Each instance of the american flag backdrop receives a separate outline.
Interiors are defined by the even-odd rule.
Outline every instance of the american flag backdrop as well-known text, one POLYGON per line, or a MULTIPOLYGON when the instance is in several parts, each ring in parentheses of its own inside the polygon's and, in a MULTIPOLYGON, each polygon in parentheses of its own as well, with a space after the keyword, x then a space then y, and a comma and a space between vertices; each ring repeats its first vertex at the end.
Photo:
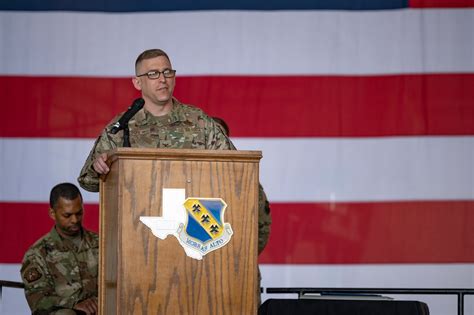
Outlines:
MULTIPOLYGON (((474 288, 474 0, 388 0, 198 1, 140 1, 6 0, 0 2, 0 96, 2 120, 0 124, 0 279, 20 282, 19 265, 26 249, 53 226, 47 214, 49 191, 57 182, 75 181, 97 134, 114 115, 125 110, 139 94, 130 83, 136 56, 147 48, 163 48, 169 55, 178 75, 175 96, 182 102, 199 106, 211 115, 224 118, 230 126, 232 140, 239 149, 263 151, 259 176, 270 200, 273 222, 269 244, 259 259, 265 287, 474 288)), ((29 314, 21 289, 4 289, 2 314, 29 314)), ((428 304, 433 315, 455 314, 456 297, 416 296, 428 304)), ((98 232, 98 195, 83 191, 86 211, 85 226, 98 232)), ((466 314, 474 314, 474 297, 466 297, 466 314)))

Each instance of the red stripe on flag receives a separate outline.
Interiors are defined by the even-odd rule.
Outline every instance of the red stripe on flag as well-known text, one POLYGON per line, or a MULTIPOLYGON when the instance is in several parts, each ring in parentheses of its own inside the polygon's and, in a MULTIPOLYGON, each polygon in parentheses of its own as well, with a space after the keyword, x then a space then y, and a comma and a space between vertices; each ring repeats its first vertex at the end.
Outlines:
MULTIPOLYGON (((474 201, 426 201, 420 202, 335 203, 300 203, 272 203, 272 233, 267 247, 260 257, 260 263, 276 264, 395 263, 457 263, 474 262, 474 201)), ((0 263, 19 263, 28 247, 37 239, 51 229, 53 223, 47 214, 48 204, 0 203, 0 237, 2 241, 0 251, 0 263)), ((85 208, 84 226, 93 230, 98 231, 98 204, 87 204, 85 208)))
MULTIPOLYGON (((261 76, 218 76, 178 77, 175 95, 183 102, 198 105, 210 115, 223 117, 228 123, 233 137, 360 137, 410 135, 474 135, 474 129, 474 74, 431 74, 427 75, 361 76, 291 76, 283 77, 261 76)), ((129 79, 119 78, 12 77, 2 76, 0 80, 2 88, 2 100, 5 119, 0 130, 0 137, 54 137, 95 138, 114 115, 126 109, 137 95, 129 79)))
POLYGON ((269 243, 260 257, 260 263, 277 264, 331 264, 402 263, 459 263, 474 262, 474 201, 423 201, 418 202, 402 202, 352 203, 272 204, 273 231, 280 231, 271 234, 269 243))
MULTIPOLYGON (((0 237, 1 241, 0 250, 0 263, 20 263, 26 250, 38 239, 45 234, 49 232, 54 224, 54 221, 48 215, 49 204, 45 203, 5 203, 0 202, 0 237)), ((98 204, 84 204, 84 210, 83 226, 90 230, 98 232, 99 210, 98 204)))
POLYGON ((410 0, 409 3, 409 7, 416 8, 455 8, 470 7, 474 7, 474 0, 410 0))

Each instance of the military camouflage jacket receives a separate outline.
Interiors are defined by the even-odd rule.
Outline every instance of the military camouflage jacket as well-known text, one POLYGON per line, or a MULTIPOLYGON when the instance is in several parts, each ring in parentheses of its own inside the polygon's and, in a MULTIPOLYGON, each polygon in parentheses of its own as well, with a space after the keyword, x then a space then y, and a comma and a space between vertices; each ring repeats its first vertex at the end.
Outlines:
MULTIPOLYGON (((206 149, 226 150, 234 148, 230 141, 215 122, 201 110, 195 107, 183 104, 173 98, 173 107, 170 113, 164 116, 158 117, 152 115, 146 109, 142 108, 128 123, 130 135, 130 147, 161 148, 206 149)), ((96 141, 81 171, 78 181, 82 188, 94 192, 98 192, 99 188, 99 178, 97 173, 93 170, 92 165, 95 157, 112 149, 123 146, 123 131, 119 131, 116 135, 110 133, 111 126, 122 116, 123 113, 114 118, 109 125, 105 128, 100 136, 96 141)))
MULTIPOLYGON (((159 117, 154 116, 143 108, 128 122, 131 147, 196 149, 227 150, 235 150, 235 147, 220 126, 200 109, 192 106, 183 104, 174 98, 172 111, 167 115, 159 117)), ((123 112, 112 120, 96 141, 84 165, 78 178, 79 185, 86 190, 98 193, 99 187, 99 176, 92 167, 95 157, 112 149, 123 146, 123 130, 114 135, 110 133, 111 126, 121 118, 123 112)), ((259 206, 259 253, 263 250, 268 240, 271 221, 269 205, 262 187, 260 185, 259 206)))
POLYGON ((97 234, 83 229, 83 238, 79 248, 71 241, 61 237, 54 227, 51 231, 36 242, 29 248, 24 257, 21 270, 21 276, 25 286, 25 295, 33 314, 60 314, 62 309, 72 309, 77 303, 89 298, 98 296, 98 287, 97 283, 98 271, 98 254, 99 242, 97 234))

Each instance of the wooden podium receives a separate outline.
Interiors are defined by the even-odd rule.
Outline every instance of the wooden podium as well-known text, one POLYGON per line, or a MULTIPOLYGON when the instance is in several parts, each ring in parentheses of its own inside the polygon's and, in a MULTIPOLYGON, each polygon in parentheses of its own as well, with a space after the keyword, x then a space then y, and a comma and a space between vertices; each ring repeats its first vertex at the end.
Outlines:
POLYGON ((257 290, 258 192, 260 151, 240 151, 119 148, 110 153, 111 171, 100 183, 100 240, 99 307, 100 314, 147 314, 151 315, 162 314, 257 314, 257 290), (207 253, 199 260, 189 257, 177 237, 170 235, 163 240, 155 236, 150 228, 141 221, 140 217, 162 217, 163 189, 185 189, 185 198, 221 198, 227 205, 224 211, 224 222, 230 223, 233 233, 227 245, 207 253))

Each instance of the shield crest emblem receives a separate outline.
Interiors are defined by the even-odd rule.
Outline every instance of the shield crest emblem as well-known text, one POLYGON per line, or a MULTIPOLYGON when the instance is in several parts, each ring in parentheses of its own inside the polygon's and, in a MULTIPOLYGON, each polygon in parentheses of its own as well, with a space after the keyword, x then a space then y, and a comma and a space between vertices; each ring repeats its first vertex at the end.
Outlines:
POLYGON ((181 225, 178 231, 179 238, 182 244, 187 247, 199 252, 200 255, 204 255, 225 245, 228 243, 233 233, 232 229, 229 223, 224 222, 224 215, 227 205, 221 198, 187 198, 183 204, 186 211, 187 222, 181 225))

